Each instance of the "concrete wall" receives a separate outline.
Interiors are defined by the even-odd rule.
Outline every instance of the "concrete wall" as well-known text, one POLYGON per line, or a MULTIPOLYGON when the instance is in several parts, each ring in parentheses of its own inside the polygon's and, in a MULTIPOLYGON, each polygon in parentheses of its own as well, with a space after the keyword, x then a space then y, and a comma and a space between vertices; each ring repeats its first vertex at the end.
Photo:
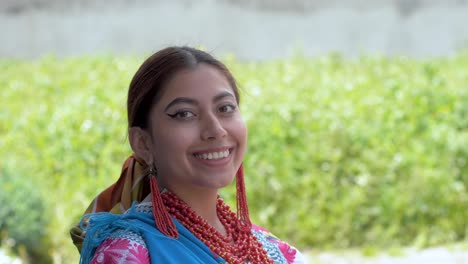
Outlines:
POLYGON ((35 58, 51 53, 61 56, 108 52, 130 54, 138 54, 155 50, 167 45, 177 44, 202 45, 217 54, 233 53, 242 59, 267 59, 287 56, 298 49, 311 56, 337 51, 349 56, 365 53, 401 54, 419 57, 448 55, 458 50, 468 48, 468 1, 460 0, 345 0, 218 0, 175 0, 171 1, 151 0, 109 0, 0 0, 0 57, 35 58))

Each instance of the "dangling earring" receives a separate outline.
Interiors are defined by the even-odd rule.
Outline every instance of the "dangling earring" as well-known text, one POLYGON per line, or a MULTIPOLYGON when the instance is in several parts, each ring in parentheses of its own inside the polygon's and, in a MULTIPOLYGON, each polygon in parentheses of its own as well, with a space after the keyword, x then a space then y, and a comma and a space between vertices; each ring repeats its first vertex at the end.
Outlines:
POLYGON ((242 163, 236 174, 236 191, 237 211, 237 215, 240 220, 241 224, 241 228, 242 228, 246 231, 250 231, 252 226, 249 216, 248 209, 245 187, 243 169, 243 165, 242 163))
POLYGON ((160 232, 169 237, 177 239, 178 237, 178 232, 173 221, 166 208, 162 199, 161 195, 157 181, 157 169, 152 162, 152 164, 149 164, 149 172, 148 172, 150 179, 151 190, 153 210, 153 215, 155 222, 156 226, 160 232))

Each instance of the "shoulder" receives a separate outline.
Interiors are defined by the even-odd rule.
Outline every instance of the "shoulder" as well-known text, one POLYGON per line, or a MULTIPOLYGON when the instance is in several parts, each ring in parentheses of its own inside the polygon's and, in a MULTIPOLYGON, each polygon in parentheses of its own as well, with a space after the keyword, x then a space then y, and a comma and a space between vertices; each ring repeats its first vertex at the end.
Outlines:
POLYGON ((268 254, 276 263, 295 264, 302 264, 307 263, 305 258, 298 249, 281 240, 271 233, 271 232, 264 228, 256 225, 252 225, 252 229, 253 233, 264 247, 268 254))
POLYGON ((92 264, 103 263, 139 263, 143 264, 150 263, 149 254, 145 243, 143 239, 140 235, 130 231, 118 230, 102 242, 95 251, 94 256, 91 262, 92 264))
MULTIPOLYGON (((92 264, 103 263, 136 263, 143 264, 150 263, 149 253, 145 242, 142 236, 134 231, 120 229, 115 231, 110 235, 98 246, 90 263, 92 264)), ((146 204, 138 204, 135 208, 137 212, 145 213, 148 209, 146 204)))

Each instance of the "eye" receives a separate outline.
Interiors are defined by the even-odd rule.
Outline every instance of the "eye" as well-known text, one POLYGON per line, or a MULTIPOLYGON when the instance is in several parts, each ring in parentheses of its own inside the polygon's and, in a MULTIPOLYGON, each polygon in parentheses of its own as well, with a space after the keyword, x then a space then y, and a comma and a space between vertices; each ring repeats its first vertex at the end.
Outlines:
POLYGON ((196 116, 195 115, 193 112, 186 110, 180 110, 173 114, 166 114, 172 118, 177 119, 189 119, 196 116))
POLYGON ((218 108, 218 111, 222 113, 230 113, 235 111, 236 110, 236 106, 232 104, 228 104, 224 105, 218 108))

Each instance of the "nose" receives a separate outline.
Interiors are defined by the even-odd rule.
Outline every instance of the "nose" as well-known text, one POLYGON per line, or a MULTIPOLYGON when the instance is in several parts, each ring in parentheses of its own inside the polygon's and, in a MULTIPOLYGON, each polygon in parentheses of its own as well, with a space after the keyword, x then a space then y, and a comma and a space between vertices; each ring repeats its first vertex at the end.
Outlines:
POLYGON ((223 126, 218 117, 214 115, 210 115, 205 118, 205 119, 203 123, 203 128, 201 132, 201 136, 203 140, 210 140, 219 139, 227 135, 227 131, 226 130, 223 126))

